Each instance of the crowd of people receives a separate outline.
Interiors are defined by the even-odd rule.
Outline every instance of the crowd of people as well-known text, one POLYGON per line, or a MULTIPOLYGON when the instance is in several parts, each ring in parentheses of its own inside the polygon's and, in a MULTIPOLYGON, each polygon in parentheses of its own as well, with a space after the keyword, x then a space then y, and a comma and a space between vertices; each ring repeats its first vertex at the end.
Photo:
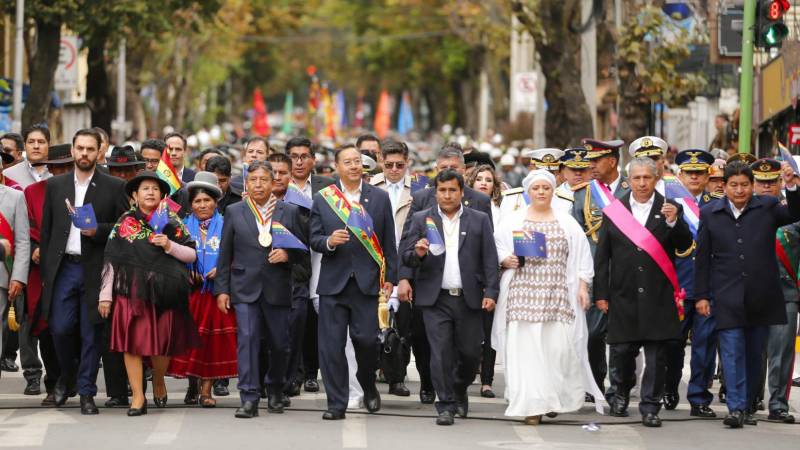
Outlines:
POLYGON ((710 388, 719 371, 719 401, 727 404, 726 427, 754 426, 766 400, 770 421, 794 423, 789 407, 798 321, 800 246, 800 200, 796 162, 738 154, 724 160, 703 149, 683 149, 669 165, 665 140, 645 135, 626 147, 630 162, 622 169, 623 142, 585 139, 579 148, 525 150, 531 166, 520 168, 520 188, 508 183, 490 155, 449 142, 438 151, 431 178, 411 171, 414 156, 406 143, 367 135, 335 149, 331 177, 316 173, 317 147, 304 137, 291 138, 279 149, 262 137, 249 138, 242 151, 243 173, 233 173, 231 157, 221 147, 202 150, 193 169, 187 166, 187 140, 179 133, 108 151, 109 140, 103 129, 79 129, 69 143, 53 145, 46 125, 33 125, 22 134, 1 136, 0 250, 7 264, 0 271, 0 304, 5 328, 16 332, 27 395, 45 395, 41 405, 60 407, 77 394, 82 414, 96 414, 97 376, 102 365, 109 407, 128 407, 127 416, 147 415, 146 386, 152 380, 152 404, 161 409, 168 404, 165 376, 188 379, 184 403, 214 408, 217 396, 229 395, 229 379, 237 378, 241 403, 236 418, 258 417, 260 400, 266 399, 268 413, 281 413, 301 391, 318 392, 320 371, 328 404, 322 419, 341 420, 350 408, 382 409, 377 378, 387 381, 389 396, 410 396, 406 372, 412 352, 420 379, 419 402, 435 405, 437 425, 450 425, 469 414, 468 389, 479 373, 481 397, 492 398, 496 360, 505 365, 506 414, 531 424, 593 404, 598 412, 626 418, 633 388, 638 388, 643 426, 661 427, 660 410, 677 408, 687 344, 690 340, 689 415, 704 418, 716 417, 710 388), (386 357, 389 339, 394 357, 386 357))

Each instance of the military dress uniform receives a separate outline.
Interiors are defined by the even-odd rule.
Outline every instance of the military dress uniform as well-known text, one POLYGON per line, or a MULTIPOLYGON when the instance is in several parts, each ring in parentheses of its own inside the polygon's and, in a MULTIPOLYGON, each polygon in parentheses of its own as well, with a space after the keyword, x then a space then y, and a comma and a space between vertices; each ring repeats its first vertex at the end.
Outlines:
POLYGON ((665 195, 665 183, 662 178, 663 172, 663 160, 668 149, 668 143, 659 137, 651 136, 645 136, 637 139, 629 145, 629 154, 632 158, 645 157, 653 159, 656 162, 658 171, 658 178, 655 189, 660 195, 665 195))
MULTIPOLYGON (((606 375, 609 369, 606 358, 607 316, 598 309, 593 304, 586 313, 588 335, 588 350, 589 362, 596 382, 600 389, 604 390, 606 375)), ((574 191, 573 208, 571 212, 573 216, 583 228, 588 238, 593 257, 595 252, 599 237, 599 230, 603 220, 602 212, 590 192, 589 183, 585 184, 574 191)), ((619 140, 605 142, 584 138, 583 143, 586 150, 585 158, 590 160, 611 156, 619 157, 619 150, 624 143, 619 140)), ((630 192, 630 186, 625 178, 620 173, 615 181, 609 184, 609 189, 616 198, 621 198, 630 192)))

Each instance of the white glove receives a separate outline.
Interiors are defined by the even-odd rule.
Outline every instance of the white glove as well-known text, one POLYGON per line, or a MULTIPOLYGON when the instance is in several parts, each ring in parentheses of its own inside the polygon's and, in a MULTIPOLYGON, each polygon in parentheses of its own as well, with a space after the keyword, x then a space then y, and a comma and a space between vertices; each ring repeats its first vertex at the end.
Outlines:
POLYGON ((392 297, 387 301, 389 309, 397 313, 399 309, 400 303, 398 298, 396 297, 392 297))

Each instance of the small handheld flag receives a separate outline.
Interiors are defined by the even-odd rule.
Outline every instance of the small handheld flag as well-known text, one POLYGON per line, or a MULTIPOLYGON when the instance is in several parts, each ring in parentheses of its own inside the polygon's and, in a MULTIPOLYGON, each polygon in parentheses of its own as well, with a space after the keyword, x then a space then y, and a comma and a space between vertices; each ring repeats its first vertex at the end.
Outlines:
POLYGON ((167 148, 165 148, 156 170, 157 175, 170 186, 170 195, 179 190, 181 186, 181 182, 177 175, 177 173, 169 157, 167 148))
POLYGON ((68 198, 65 200, 69 215, 74 226, 79 229, 94 229, 98 227, 94 210, 91 204, 87 204, 79 207, 72 206, 68 198))
POLYGON ((683 206, 683 216, 689 226, 691 233, 696 237, 699 226, 699 218, 700 212, 699 207, 694 197, 680 182, 677 178, 671 175, 665 175, 663 179, 665 183, 665 198, 676 201, 683 206))
POLYGON ((413 177, 411 184, 411 192, 412 194, 419 190, 424 189, 428 186, 429 182, 429 178, 420 174, 418 174, 413 177))
POLYGON ((513 231, 514 255, 519 256, 538 258, 547 258, 546 243, 546 238, 545 234, 539 232, 513 231))
POLYGON ((159 204, 157 208, 151 213, 148 219, 148 223, 156 234, 163 233, 164 229, 168 223, 169 219, 169 206, 166 201, 162 200, 159 204))
POLYGON ((299 188, 294 182, 290 182, 283 200, 287 203, 291 203, 304 208, 310 210, 312 206, 312 200, 302 191, 299 188))
POLYGON ((360 205, 352 204, 350 214, 346 226, 354 228, 366 233, 366 236, 370 236, 373 234, 374 226, 372 219, 360 205))
POLYGON ((308 247, 305 245, 282 224, 273 220, 272 223, 271 230, 273 238, 272 243, 273 249, 293 249, 308 250, 308 247))
POLYGON ((429 243, 429 249, 430 253, 436 256, 441 255, 445 250, 445 244, 442 238, 432 217, 426 217, 426 238, 429 243))
POLYGON ((796 162, 787 148, 783 144, 779 142, 778 145, 780 151, 781 159, 787 162, 792 169, 796 175, 800 175, 800 171, 796 162))

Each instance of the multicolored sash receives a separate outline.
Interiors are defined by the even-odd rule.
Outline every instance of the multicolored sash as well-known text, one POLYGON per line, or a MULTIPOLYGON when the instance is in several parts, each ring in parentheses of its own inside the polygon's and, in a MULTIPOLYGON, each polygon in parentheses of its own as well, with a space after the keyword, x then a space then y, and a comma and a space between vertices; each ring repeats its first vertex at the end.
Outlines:
POLYGON ((776 234, 776 238, 775 242, 776 254, 779 260, 787 272, 797 284, 798 283, 797 272, 795 269, 798 265, 798 258, 789 242, 789 240, 783 229, 779 228, 776 234))
POLYGON ((0 214, 0 237, 7 240, 10 244, 11 251, 6 256, 5 254, 4 263, 7 269, 10 278, 12 270, 14 251, 14 234, 9 222, 1 212, 0 214))
POLYGON ((351 204, 347 199, 343 192, 334 184, 327 187, 319 191, 325 201, 333 211, 342 221, 364 247, 379 267, 380 273, 380 289, 383 289, 386 269, 386 264, 383 252, 380 243, 372 225, 372 219, 364 208, 357 204, 351 204))
POLYGON ((603 212, 620 230, 626 236, 638 247, 643 249, 659 267, 672 285, 674 290, 674 300, 680 320, 684 320, 684 309, 685 291, 679 285, 677 275, 674 264, 660 243, 646 227, 640 224, 634 217, 630 210, 625 207, 620 200, 615 198, 605 186, 593 180, 591 185, 592 195, 597 196, 596 203, 602 207, 603 212))

